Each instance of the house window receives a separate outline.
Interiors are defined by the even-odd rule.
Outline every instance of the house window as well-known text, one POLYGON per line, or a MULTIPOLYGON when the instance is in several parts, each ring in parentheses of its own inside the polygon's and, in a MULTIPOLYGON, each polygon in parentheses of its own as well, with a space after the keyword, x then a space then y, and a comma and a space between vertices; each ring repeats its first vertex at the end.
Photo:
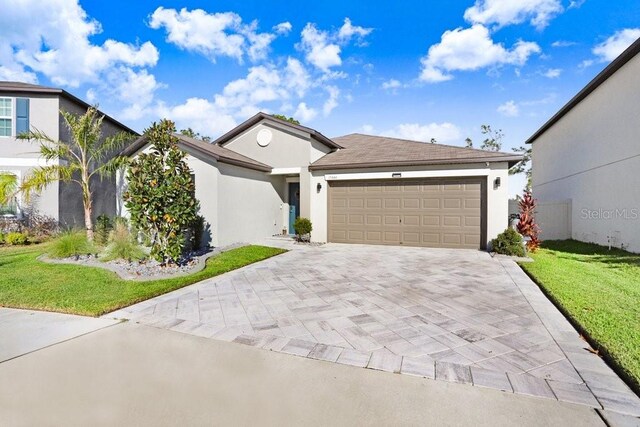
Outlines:
POLYGON ((0 137, 4 136, 6 137, 13 136, 14 122, 15 120, 15 134, 18 135, 29 130, 29 98, 15 98, 15 115, 14 112, 13 98, 0 98, 0 137))
POLYGON ((12 98, 0 98, 0 136, 12 136, 12 122, 13 118, 12 103, 12 98))

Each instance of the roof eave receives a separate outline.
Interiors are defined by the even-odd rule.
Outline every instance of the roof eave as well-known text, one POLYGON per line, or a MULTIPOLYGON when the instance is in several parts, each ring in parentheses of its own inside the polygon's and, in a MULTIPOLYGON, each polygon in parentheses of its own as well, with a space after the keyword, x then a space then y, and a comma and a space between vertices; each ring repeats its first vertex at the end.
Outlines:
MULTIPOLYGON (((39 88, 19 87, 8 87, 6 88, 0 88, 0 92, 21 93, 30 93, 55 94, 67 98, 67 99, 88 109, 91 105, 81 99, 62 89, 46 87, 39 88)), ((134 135, 140 135, 140 134, 102 111, 98 110, 99 113, 104 116, 106 120, 119 127, 125 131, 134 135)))
POLYGON ((412 161, 379 162, 361 163, 337 164, 328 165, 324 164, 313 164, 309 166, 309 170, 328 170, 351 169, 358 169, 382 167, 402 167, 440 165, 460 164, 479 163, 488 163, 507 162, 511 167, 522 160, 523 156, 510 156, 506 157, 481 159, 483 158, 467 159, 440 159, 434 160, 412 161))
POLYGON ((563 117, 623 66, 637 55, 640 51, 640 38, 633 43, 621 54, 606 67, 579 92, 530 137, 525 142, 525 144, 531 144, 563 117))

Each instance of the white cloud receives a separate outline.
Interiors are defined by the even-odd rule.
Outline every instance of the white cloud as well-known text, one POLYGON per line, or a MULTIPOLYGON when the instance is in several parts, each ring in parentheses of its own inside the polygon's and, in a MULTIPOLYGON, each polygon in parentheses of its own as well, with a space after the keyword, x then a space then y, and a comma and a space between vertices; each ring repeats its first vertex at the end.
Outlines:
POLYGON ((519 116, 519 108, 517 104, 512 100, 510 100, 499 106, 498 105, 497 112, 498 112, 503 115, 509 117, 515 117, 519 116))
POLYGON ((74 88, 87 84, 94 86, 86 93, 91 103, 106 99, 114 99, 121 104, 126 104, 125 109, 131 112, 152 100, 155 90, 161 86, 146 68, 155 66, 159 58, 159 52, 151 42, 131 44, 107 38, 102 44, 92 43, 91 38, 103 32, 101 24, 88 16, 76 0, 53 0, 44 2, 37 0, 25 0, 11 7, 5 7, 0 15, 0 79, 37 83, 39 74, 46 77, 55 85, 74 88))
POLYGON ((285 66, 279 68, 270 63, 250 67, 246 76, 227 83, 222 90, 210 99, 190 98, 185 103, 176 105, 159 104, 150 110, 156 115, 174 120, 180 128, 190 127, 196 131, 214 137, 231 128, 259 111, 272 112, 280 112, 291 111, 296 106, 292 116, 304 123, 315 119, 321 110, 326 117, 337 107, 340 94, 339 88, 333 85, 323 86, 322 82, 313 79, 310 73, 299 60, 289 57, 285 66), (309 105, 304 98, 312 91, 326 92, 327 96, 319 106, 309 105), (191 118, 190 113, 195 114, 191 118))
POLYGON ((551 44, 552 47, 557 48, 564 47, 568 47, 576 45, 576 42, 563 40, 557 40, 551 44))
POLYGON ((365 28, 361 26, 354 26, 349 18, 345 18, 344 23, 341 27, 338 32, 337 38, 344 43, 348 42, 355 36, 357 39, 359 45, 366 45, 364 38, 374 30, 371 28, 365 28))
POLYGON ((292 29, 292 25, 290 22, 286 21, 278 24, 272 28, 275 33, 279 35, 287 35, 292 29))
POLYGON ((20 80, 34 82, 38 72, 46 75, 54 84, 73 87, 77 87, 83 83, 99 81, 105 71, 117 66, 138 67, 153 66, 157 63, 159 55, 154 45, 147 41, 139 45, 129 44, 110 39, 99 45, 92 43, 89 38, 100 33, 102 28, 99 22, 88 17, 86 13, 76 1, 53 0, 46 2, 35 0, 24 0, 19 6, 5 7, 0 15, 0 59, 2 76, 20 80))
POLYGON ((323 71, 327 72, 332 67, 341 65, 342 61, 340 56, 341 48, 337 44, 329 42, 329 37, 327 32, 318 30, 314 24, 308 23, 304 28, 301 34, 301 40, 300 47, 306 54, 307 61, 323 71))
POLYGON ((374 133, 374 128, 372 125, 368 124, 363 124, 357 131, 357 133, 372 134, 374 133))
POLYGON ((387 90, 392 90, 400 88, 402 86, 401 82, 395 79, 391 79, 389 80, 384 82, 381 86, 382 89, 387 90))
POLYGON ((204 135, 214 137, 223 134, 237 125, 237 123, 233 116, 227 113, 208 100, 200 98, 189 98, 183 104, 171 106, 160 103, 156 109, 156 114, 160 117, 168 118, 176 122, 178 129, 181 129, 189 127, 198 132, 204 135))
POLYGON ((471 23, 476 24, 490 25, 494 24, 498 27, 503 27, 508 25, 519 24, 528 21, 532 25, 538 29, 542 29, 548 25, 551 19, 563 11, 561 0, 476 0, 474 5, 466 10, 464 14, 464 18, 471 23))
POLYGON ((362 46, 366 45, 365 36, 371 33, 372 29, 353 25, 349 18, 345 18, 344 25, 336 32, 329 32, 318 29, 314 23, 307 23, 301 33, 301 41, 296 47, 305 53, 306 61, 326 73, 331 72, 331 68, 342 65, 342 59, 340 55, 342 50, 341 45, 343 46, 347 44, 355 38, 358 45, 362 46))
POLYGON ((451 71, 461 70, 466 71, 508 64, 522 66, 532 54, 541 52, 540 48, 535 42, 526 42, 521 40, 515 43, 511 49, 506 49, 501 43, 494 43, 487 28, 479 23, 467 29, 459 28, 447 31, 442 35, 440 43, 435 44, 430 47, 427 55, 421 59, 422 67, 420 79, 424 81, 434 83, 449 80, 453 78, 451 71))
POLYGON ((416 123, 412 123, 400 124, 390 130, 381 133, 382 135, 404 139, 427 142, 429 142, 433 139, 440 143, 452 141, 460 139, 462 133, 454 124, 447 122, 441 123, 431 123, 423 125, 416 123))
POLYGON ((640 37, 640 28, 626 28, 618 31, 603 42, 595 46, 592 51, 599 59, 602 62, 607 62, 611 61, 621 54, 621 53, 640 37))
MULTIPOLYGON (((231 12, 209 13, 201 9, 189 10, 183 7, 180 11, 159 7, 150 15, 149 26, 154 29, 164 28, 167 33, 167 41, 185 50, 200 53, 213 62, 220 56, 231 57, 242 63, 245 54, 253 62, 263 59, 267 56, 271 42, 275 39, 276 35, 271 33, 257 33, 257 20, 245 25, 238 14, 231 12)), ((277 26, 281 31, 286 30, 286 23, 282 23, 277 26)))
POLYGON ((329 97, 325 102, 323 106, 323 112, 324 116, 328 116, 338 105, 338 98, 340 94, 340 90, 335 86, 327 86, 326 89, 329 95, 329 97))
POLYGON ((585 2, 587 0, 571 0, 569 3, 568 9, 577 9, 581 7, 585 2))
POLYGON ((317 112, 315 109, 308 107, 305 102, 300 102, 294 114, 295 118, 302 123, 308 122, 312 120, 317 116, 317 112))
POLYGON ((553 79, 554 78, 558 78, 561 74, 562 70, 558 68, 550 68, 542 74, 545 77, 553 79))

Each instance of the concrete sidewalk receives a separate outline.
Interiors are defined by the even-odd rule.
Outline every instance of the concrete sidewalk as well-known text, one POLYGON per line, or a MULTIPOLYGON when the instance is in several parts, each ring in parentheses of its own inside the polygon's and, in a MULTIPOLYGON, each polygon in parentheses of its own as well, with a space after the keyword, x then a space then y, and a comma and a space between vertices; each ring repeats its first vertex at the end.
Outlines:
POLYGON ((93 331, 119 323, 116 319, 100 319, 88 317, 38 311, 0 308, 0 362, 8 360, 57 343, 74 338, 93 331))
POLYGON ((505 426, 562 425, 599 426, 605 425, 595 410, 585 406, 503 393, 489 389, 363 369, 307 359, 130 323, 123 323, 88 334, 0 364, 0 419, 7 425, 254 425, 447 425, 505 426))

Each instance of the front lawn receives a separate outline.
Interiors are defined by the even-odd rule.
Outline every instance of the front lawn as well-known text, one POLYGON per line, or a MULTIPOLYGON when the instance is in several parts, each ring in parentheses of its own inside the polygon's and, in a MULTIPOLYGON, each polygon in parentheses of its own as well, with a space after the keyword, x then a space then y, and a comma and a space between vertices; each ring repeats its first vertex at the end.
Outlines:
POLYGON ((72 265, 44 263, 35 259, 46 251, 46 245, 33 246, 0 248, 0 306, 51 311, 94 316, 98 316, 109 312, 194 283, 271 257, 287 251, 281 249, 262 246, 245 246, 227 251, 208 259, 205 267, 202 271, 186 276, 168 279, 141 282, 124 280, 112 272, 99 268, 72 265))
POLYGON ((619 249, 610 249, 598 245, 568 240, 545 242, 540 250, 531 256, 535 261, 531 263, 522 263, 522 267, 542 288, 547 294, 584 333, 631 384, 636 391, 640 390, 640 255, 626 252, 619 249))

